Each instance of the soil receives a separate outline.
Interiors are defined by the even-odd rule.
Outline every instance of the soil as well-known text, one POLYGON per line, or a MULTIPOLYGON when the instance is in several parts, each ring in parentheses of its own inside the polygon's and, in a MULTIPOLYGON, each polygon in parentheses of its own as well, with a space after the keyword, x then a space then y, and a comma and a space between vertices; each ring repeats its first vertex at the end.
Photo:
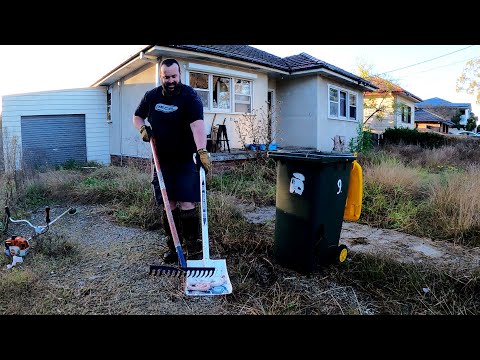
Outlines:
MULTIPOLYGON (((51 301, 60 303, 54 313, 65 314, 140 314, 169 315, 178 314, 189 315, 212 314, 249 314, 249 307, 229 306, 225 296, 205 296, 187 297, 184 292, 184 280, 174 277, 149 275, 149 264, 160 264, 159 256, 167 247, 160 231, 148 231, 138 228, 116 225, 107 208, 100 206, 78 206, 76 215, 67 215, 52 225, 48 233, 40 236, 60 237, 75 243, 79 259, 58 271, 52 267, 41 277, 52 296, 51 301)), ((453 267, 468 270, 477 268, 480 264, 480 249, 467 249, 458 245, 421 238, 391 230, 374 228, 353 222, 344 222, 339 243, 347 245, 350 253, 367 252, 387 255, 399 261, 420 263, 425 262, 440 266, 453 267)), ((262 208, 243 207, 244 216, 252 223, 275 222, 275 206, 262 208)), ((324 294, 339 288, 334 284, 325 285, 321 280, 310 281, 291 272, 289 277, 286 272, 282 272, 283 282, 295 280, 297 285, 303 283, 308 287, 319 286, 318 294, 324 294)), ((344 288, 346 301, 355 303, 361 314, 372 314, 376 312, 368 305, 368 300, 354 293, 349 295, 344 288)), ((30 221, 34 224, 41 224, 44 219, 44 212, 40 209, 33 213, 30 221)), ((28 308, 28 314, 50 313, 54 311, 33 306, 28 308)), ((52 220, 67 208, 52 206, 50 215, 52 220)), ((234 293, 240 289, 240 279, 231 278, 234 293)), ((270 264, 266 259, 262 268, 255 269, 259 273, 269 271, 270 264)), ((5 276, 9 270, 2 266, 0 276, 5 276)), ((30 261, 30 253, 25 259, 23 266, 30 261)), ((15 227, 19 231, 29 231, 29 227, 22 229, 15 227)), ((14 227, 10 224, 9 231, 14 227)))

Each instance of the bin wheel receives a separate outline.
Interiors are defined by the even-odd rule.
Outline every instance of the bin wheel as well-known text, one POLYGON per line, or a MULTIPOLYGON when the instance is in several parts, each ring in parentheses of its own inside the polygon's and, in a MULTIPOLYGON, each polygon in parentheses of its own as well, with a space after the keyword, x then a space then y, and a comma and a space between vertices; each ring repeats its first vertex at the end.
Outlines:
POLYGON ((343 245, 338 246, 337 252, 338 251, 337 255, 337 259, 336 259, 339 263, 343 263, 347 259, 348 253, 348 249, 346 245, 342 244, 343 245))

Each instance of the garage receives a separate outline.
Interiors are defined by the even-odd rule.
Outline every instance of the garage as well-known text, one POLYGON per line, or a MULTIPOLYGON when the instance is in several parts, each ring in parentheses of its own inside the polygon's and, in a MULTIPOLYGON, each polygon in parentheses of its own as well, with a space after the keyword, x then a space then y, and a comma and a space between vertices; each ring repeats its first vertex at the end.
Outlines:
POLYGON ((110 164, 109 139, 109 126, 118 118, 108 121, 107 116, 107 97, 105 88, 78 88, 27 93, 2 96, 2 122, 4 161, 6 169, 15 168, 20 170, 24 166, 28 168, 41 169, 57 166, 69 161, 74 161, 78 163, 93 162, 106 165, 110 164))
POLYGON ((68 161, 72 161, 83 163, 87 161, 86 146, 85 119, 85 115, 59 115, 25 116, 21 116, 22 149, 24 165, 29 168, 50 167, 63 164, 68 161))

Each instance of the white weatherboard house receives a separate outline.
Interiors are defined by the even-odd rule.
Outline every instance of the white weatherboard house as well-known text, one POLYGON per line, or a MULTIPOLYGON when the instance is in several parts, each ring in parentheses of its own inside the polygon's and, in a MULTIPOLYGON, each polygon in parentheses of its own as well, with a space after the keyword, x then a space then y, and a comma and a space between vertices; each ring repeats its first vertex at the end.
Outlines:
POLYGON ((276 133, 275 143, 281 148, 308 148, 320 151, 332 151, 335 137, 346 144, 357 135, 358 124, 363 120, 363 92, 376 90, 377 86, 360 77, 317 59, 305 53, 282 58, 246 45, 149 45, 142 49, 98 80, 89 88, 5 96, 3 100, 3 130, 9 137, 16 136, 21 144, 22 163, 33 163, 27 158, 40 152, 44 155, 41 159, 56 163, 68 160, 75 155, 74 160, 95 161, 105 164, 129 158, 149 158, 151 154, 149 144, 142 141, 138 132, 132 125, 132 116, 142 96, 159 82, 160 62, 167 57, 175 57, 181 66, 181 81, 194 87, 204 102, 204 116, 206 133, 210 135, 213 125, 225 124, 231 148, 243 149, 244 143, 254 142, 253 137, 243 138, 238 131, 237 125, 246 126, 246 114, 255 115, 258 121, 268 118, 268 131, 276 133))

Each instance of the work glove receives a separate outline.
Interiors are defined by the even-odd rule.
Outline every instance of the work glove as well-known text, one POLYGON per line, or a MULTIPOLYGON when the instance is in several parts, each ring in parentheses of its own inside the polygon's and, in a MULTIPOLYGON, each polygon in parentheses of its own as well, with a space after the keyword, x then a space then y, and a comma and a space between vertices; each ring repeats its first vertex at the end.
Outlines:
POLYGON ((144 142, 150 142, 150 137, 154 136, 152 130, 150 126, 142 125, 140 129, 140 133, 144 142))
MULTIPOLYGON (((206 149, 202 148, 202 149, 197 150, 197 155, 198 155, 197 159, 199 159, 202 167, 204 168, 206 175, 211 169, 212 165, 210 159, 209 154, 206 149)), ((198 162, 197 160, 197 165, 199 165, 198 162)))

